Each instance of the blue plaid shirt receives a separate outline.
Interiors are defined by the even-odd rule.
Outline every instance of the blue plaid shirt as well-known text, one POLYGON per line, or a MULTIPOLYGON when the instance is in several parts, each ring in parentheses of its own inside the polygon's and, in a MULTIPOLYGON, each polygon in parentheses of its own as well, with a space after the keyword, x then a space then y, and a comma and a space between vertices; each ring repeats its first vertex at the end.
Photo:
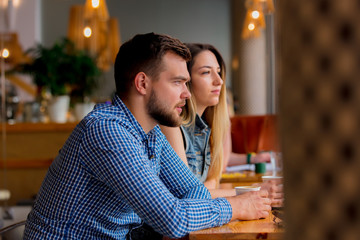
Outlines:
POLYGON ((192 231, 221 225, 227 223, 231 219, 232 213, 231 204, 224 198, 212 199, 206 188, 196 179, 192 173, 176 154, 169 144, 157 125, 147 135, 135 118, 119 98, 115 97, 112 105, 106 104, 98 104, 93 111, 80 122, 66 142, 49 169, 38 194, 36 202, 27 220, 24 239, 123 239, 132 228, 137 227, 144 222, 151 226, 159 233, 174 238, 179 238, 192 231))

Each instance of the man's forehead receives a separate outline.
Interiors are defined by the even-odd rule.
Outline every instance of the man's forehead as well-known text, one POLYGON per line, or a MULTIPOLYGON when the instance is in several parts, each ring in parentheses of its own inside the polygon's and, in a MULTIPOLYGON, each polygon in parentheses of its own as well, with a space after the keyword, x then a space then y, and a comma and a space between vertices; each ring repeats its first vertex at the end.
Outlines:
POLYGON ((190 76, 187 69, 186 60, 184 59, 180 56, 173 53, 171 53, 167 55, 165 54, 162 60, 162 72, 166 72, 166 71, 171 72, 174 74, 174 78, 176 76, 179 76, 179 78, 189 78, 190 76))

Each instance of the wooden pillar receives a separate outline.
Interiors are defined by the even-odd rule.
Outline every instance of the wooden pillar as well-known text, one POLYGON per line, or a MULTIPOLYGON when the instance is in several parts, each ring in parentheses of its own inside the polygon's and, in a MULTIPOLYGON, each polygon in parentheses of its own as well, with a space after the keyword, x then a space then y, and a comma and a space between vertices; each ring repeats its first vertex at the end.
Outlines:
POLYGON ((307 0, 280 0, 276 9, 281 16, 277 19, 278 37, 280 84, 280 123, 284 163, 286 205, 286 235, 284 239, 301 240, 323 239, 342 240, 359 239, 360 207, 360 107, 360 70, 359 65, 360 49, 360 3, 356 0, 323 0, 319 1, 307 0))

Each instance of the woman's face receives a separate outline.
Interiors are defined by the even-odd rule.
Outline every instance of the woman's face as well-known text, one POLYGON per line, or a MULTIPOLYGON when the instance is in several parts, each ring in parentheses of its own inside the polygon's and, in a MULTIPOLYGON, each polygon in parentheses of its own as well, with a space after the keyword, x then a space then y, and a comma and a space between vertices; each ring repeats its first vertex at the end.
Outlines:
POLYGON ((196 101, 197 112, 200 116, 204 112, 207 107, 211 106, 215 106, 219 102, 219 98, 223 82, 220 76, 220 67, 218 62, 214 54, 210 50, 205 50, 198 54, 194 59, 194 64, 191 70, 191 75, 192 95, 196 101))

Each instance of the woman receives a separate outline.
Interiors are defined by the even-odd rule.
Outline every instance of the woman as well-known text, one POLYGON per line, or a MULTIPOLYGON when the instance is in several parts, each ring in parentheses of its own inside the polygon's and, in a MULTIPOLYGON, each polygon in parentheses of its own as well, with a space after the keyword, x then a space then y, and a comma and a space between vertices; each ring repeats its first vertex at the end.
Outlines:
POLYGON ((225 66, 222 57, 215 48, 210 45, 204 44, 187 44, 192 54, 193 58, 188 64, 188 68, 191 78, 189 86, 192 97, 187 102, 182 113, 184 122, 181 128, 162 128, 170 143, 182 159, 205 186, 211 189, 215 189, 219 180, 222 172, 223 164, 223 147, 219 144, 214 143, 222 143, 229 127, 229 120, 227 111, 226 96, 226 91, 223 85, 223 80, 225 76, 225 66))
MULTIPOLYGON (((162 127, 163 132, 166 136, 168 140, 180 157, 189 167, 195 175, 210 191, 212 197, 226 196, 235 195, 235 190, 217 189, 222 172, 224 160, 224 146, 218 143, 224 143, 229 129, 229 121, 228 108, 226 100, 226 88, 224 84, 225 74, 225 64, 220 54, 215 47, 208 44, 186 44, 190 50, 192 55, 192 59, 188 64, 188 68, 191 78, 189 84, 189 88, 192 95, 185 105, 182 113, 184 121, 183 125, 179 128, 174 128, 162 127)), ((243 155, 244 160, 247 155, 243 155)))

